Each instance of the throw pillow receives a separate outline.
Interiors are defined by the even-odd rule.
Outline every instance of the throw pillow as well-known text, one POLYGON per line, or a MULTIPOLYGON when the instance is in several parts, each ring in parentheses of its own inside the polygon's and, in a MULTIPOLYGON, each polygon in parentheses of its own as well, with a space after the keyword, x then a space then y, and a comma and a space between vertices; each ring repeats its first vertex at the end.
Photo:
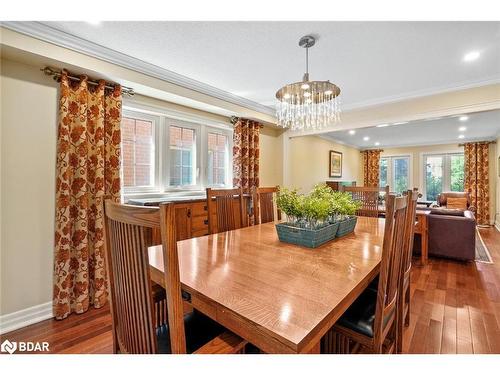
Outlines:
POLYGON ((447 200, 447 206, 445 206, 449 209, 455 209, 466 210, 467 208, 467 198, 464 197, 460 198, 454 198, 448 197, 447 200))

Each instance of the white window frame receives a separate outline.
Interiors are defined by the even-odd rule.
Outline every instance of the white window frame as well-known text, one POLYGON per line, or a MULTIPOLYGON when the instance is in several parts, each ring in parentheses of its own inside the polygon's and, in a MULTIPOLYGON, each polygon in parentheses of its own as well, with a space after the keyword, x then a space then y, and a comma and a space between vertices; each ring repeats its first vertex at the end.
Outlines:
POLYGON ((422 183, 421 182, 422 189, 422 193, 425 200, 427 200, 426 172, 426 161, 427 157, 444 157, 444 161, 443 182, 443 192, 450 191, 451 187, 451 156, 463 156, 464 152, 449 151, 447 152, 442 152, 422 153, 421 161, 422 183))
POLYGON ((208 132, 226 135, 228 140, 227 147, 226 186, 214 185, 219 188, 232 188, 232 160, 233 138, 233 127, 228 123, 219 122, 203 116, 173 110, 160 106, 144 104, 139 101, 127 99, 123 104, 123 116, 141 119, 154 120, 154 130, 155 150, 155 186, 142 189, 131 188, 123 189, 122 195, 125 201, 130 198, 147 198, 164 197, 170 195, 185 196, 203 193, 208 184, 208 132), (196 185, 190 186, 174 187, 170 185, 169 143, 170 131, 168 121, 172 120, 174 126, 186 127, 194 129, 196 133, 196 185))
POLYGON ((389 186, 389 189, 391 192, 394 191, 394 183, 393 179, 394 159, 404 158, 408 158, 408 189, 411 189, 413 185, 413 158, 411 154, 396 154, 392 155, 384 155, 379 158, 382 159, 389 159, 387 171, 387 182, 389 186))
MULTIPOLYGON (((123 186, 123 195, 127 195, 131 193, 149 193, 157 191, 157 187, 160 179, 159 170, 159 157, 160 153, 155 151, 159 150, 160 128, 161 118, 158 116, 126 109, 122 111, 122 117, 132 118, 136 120, 151 121, 153 125, 152 128, 153 145, 154 145, 152 162, 153 161, 153 186, 141 186, 127 187, 123 186)), ((121 168, 120 175, 123 182, 123 168, 121 168)))
POLYGON ((207 127, 206 132, 206 141, 203 143, 206 149, 203 155, 206 155, 207 159, 205 165, 205 186, 208 187, 221 188, 225 188, 232 187, 232 164, 231 162, 233 145, 232 136, 232 132, 225 129, 216 128, 212 127, 207 127), (225 184, 213 184, 209 185, 208 182, 208 134, 210 133, 227 136, 226 150, 227 156, 225 163, 225 184))
POLYGON ((201 154, 202 134, 201 125, 165 116, 164 118, 163 116, 165 133, 164 140, 164 152, 161 157, 165 165, 163 169, 164 174, 163 187, 163 191, 166 192, 193 191, 202 190, 202 185, 200 176, 201 154), (176 186, 170 185, 170 162, 169 158, 170 152, 170 126, 185 128, 194 130, 195 134, 195 145, 196 149, 194 175, 195 181, 195 185, 186 185, 176 186), (169 121, 173 121, 170 124, 169 121))

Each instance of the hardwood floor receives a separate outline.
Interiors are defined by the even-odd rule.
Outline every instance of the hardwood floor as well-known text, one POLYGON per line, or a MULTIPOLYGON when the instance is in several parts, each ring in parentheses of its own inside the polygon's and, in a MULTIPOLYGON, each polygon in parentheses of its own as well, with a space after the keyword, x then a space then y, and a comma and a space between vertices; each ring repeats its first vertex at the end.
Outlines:
MULTIPOLYGON (((405 331, 403 349, 405 353, 500 353, 500 232, 493 228, 480 229, 481 235, 492 256, 494 264, 489 264, 473 262, 463 263, 434 258, 430 258, 427 266, 419 266, 416 259, 411 276, 411 288, 412 298, 410 326, 405 331)), ((62 321, 48 320, 0 336, 0 343, 5 339, 13 341, 49 341, 51 353, 112 353, 111 320, 108 307, 93 309, 82 315, 73 315, 62 321)))

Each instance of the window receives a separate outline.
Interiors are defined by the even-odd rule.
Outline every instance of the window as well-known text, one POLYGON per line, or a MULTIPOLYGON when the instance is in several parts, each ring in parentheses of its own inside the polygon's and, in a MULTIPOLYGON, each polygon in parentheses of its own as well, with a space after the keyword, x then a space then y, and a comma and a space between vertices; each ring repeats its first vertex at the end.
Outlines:
POLYGON ((227 184, 228 164, 228 137, 223 134, 208 132, 208 185, 211 186, 223 186, 227 184))
POLYGON ((196 185, 195 170, 196 172, 196 151, 195 130, 193 129, 174 126, 170 126, 169 132, 170 134, 169 148, 170 178, 169 185, 175 187, 189 186, 196 185))
POLYGON ((121 126, 122 134, 122 178, 125 195, 148 193, 164 193, 170 191, 180 192, 190 190, 202 191, 206 186, 229 187, 231 179, 232 161, 230 157, 230 151, 232 147, 232 131, 230 127, 217 124, 209 125, 201 123, 200 119, 189 121, 164 114, 152 115, 148 107, 140 110, 125 109, 123 114, 121 126))
POLYGON ((461 154, 446 154, 424 155, 424 183, 426 199, 433 201, 437 199, 437 195, 445 191, 463 191, 464 187, 464 155, 460 153, 461 154))
POLYGON ((154 136, 155 120, 144 117, 132 117, 124 116, 122 119, 121 129, 122 145, 122 159, 123 185, 125 189, 137 189, 151 187, 155 185, 155 143, 154 136))
POLYGON ((391 191, 401 193, 409 188, 410 184, 410 156, 393 156, 389 157, 382 157, 380 160, 380 188, 389 185, 391 191))

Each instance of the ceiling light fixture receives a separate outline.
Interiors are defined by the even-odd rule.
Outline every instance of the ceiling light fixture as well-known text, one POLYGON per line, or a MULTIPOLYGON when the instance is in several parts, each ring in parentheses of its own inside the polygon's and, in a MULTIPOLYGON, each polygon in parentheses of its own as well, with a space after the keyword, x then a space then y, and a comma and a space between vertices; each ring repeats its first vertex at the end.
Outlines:
POLYGON ((466 62, 471 62, 477 60, 480 56, 480 52, 478 51, 472 51, 464 55, 463 60, 466 62))
POLYGON ((469 118, 470 117, 463 115, 465 116, 460 116, 459 119, 459 121, 464 122, 468 120, 469 118))
POLYGON ((380 124, 376 126, 376 127, 380 128, 389 126, 390 125, 386 123, 384 124, 380 124))
POLYGON ((380 142, 375 142, 375 146, 379 146, 380 144, 380 142))
POLYGON ((461 127, 460 126, 458 130, 462 132, 465 131, 466 131, 467 128, 464 126, 461 127))
POLYGON ((460 139, 462 139, 466 137, 462 134, 461 134, 457 137, 460 139))
POLYGON ((353 135, 357 132, 354 130, 349 130, 349 134, 352 135, 353 135))
POLYGON ((306 49, 306 71, 301 82, 297 82, 286 85, 279 89, 276 93, 277 104, 276 111, 279 126, 293 130, 318 129, 328 126, 338 121, 340 117, 340 107, 338 101, 338 97, 340 94, 340 88, 329 81, 309 81, 308 58, 308 51, 310 47, 314 46, 316 42, 316 38, 310 35, 302 37, 299 41, 299 46, 306 49))
POLYGON ((368 141, 370 138, 367 136, 363 137, 364 142, 365 141, 368 141))

